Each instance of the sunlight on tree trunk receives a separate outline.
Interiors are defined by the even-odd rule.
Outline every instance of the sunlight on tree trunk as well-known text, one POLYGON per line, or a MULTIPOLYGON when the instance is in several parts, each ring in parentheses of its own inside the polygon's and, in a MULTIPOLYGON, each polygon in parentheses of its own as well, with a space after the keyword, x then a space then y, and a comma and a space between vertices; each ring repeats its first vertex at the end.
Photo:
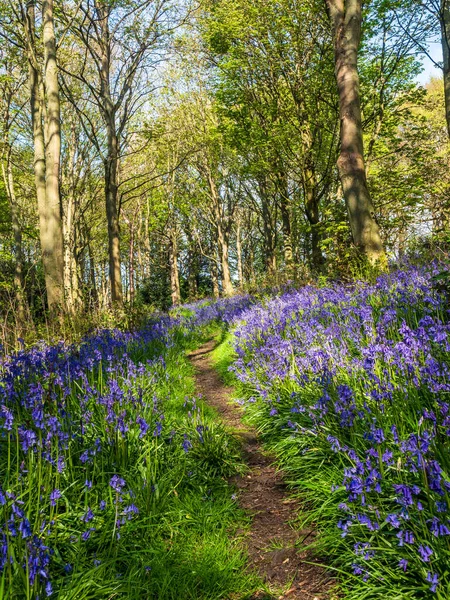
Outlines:
POLYGON ((443 71, 444 83, 445 109, 448 135, 450 139, 450 0, 442 0, 440 24, 441 28, 441 36, 443 56, 443 71))
POLYGON ((351 229, 355 246, 366 255, 370 262, 384 261, 385 255, 378 225, 375 219, 375 211, 367 185, 364 158, 359 85, 359 77, 357 67, 357 58, 361 35, 361 0, 326 0, 332 27, 335 53, 335 70, 339 97, 341 128, 341 144, 338 168, 348 212, 351 229))

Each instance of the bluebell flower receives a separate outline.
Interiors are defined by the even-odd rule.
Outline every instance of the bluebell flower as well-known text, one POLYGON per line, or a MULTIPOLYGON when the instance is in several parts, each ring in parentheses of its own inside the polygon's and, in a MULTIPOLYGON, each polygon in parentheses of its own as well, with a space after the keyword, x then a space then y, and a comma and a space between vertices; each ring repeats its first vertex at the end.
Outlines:
POLYGON ((122 491, 126 484, 124 479, 118 476, 119 475, 114 475, 110 480, 109 484, 113 490, 119 493, 122 491))
POLYGON ((432 557, 433 552, 429 546, 420 545, 418 549, 419 554, 421 558, 424 562, 429 562, 431 555, 432 557))
POLYGON ((430 583, 431 583, 430 589, 434 594, 437 590, 437 588, 439 584, 439 579, 437 574, 429 571, 427 574, 426 581, 430 583))
POLYGON ((62 495, 59 489, 54 489, 50 494, 50 505, 52 506, 56 506, 57 502, 57 500, 61 498, 63 496, 62 495))
POLYGON ((398 562, 400 568, 405 572, 407 571, 408 562, 409 561, 403 558, 401 560, 400 558, 399 564, 398 562))

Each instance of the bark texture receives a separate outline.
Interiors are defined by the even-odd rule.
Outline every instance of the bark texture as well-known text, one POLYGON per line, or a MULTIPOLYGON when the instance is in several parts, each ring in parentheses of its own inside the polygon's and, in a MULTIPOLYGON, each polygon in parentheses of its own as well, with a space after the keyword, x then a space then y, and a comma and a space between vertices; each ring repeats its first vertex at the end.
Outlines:
POLYGON ((178 262, 178 248, 176 232, 172 231, 169 238, 169 255, 170 275, 171 297, 173 306, 179 305, 181 301, 181 296, 179 275, 178 262))
POLYGON ((215 182, 210 172, 208 172, 208 180, 216 229, 222 279, 222 288, 225 296, 231 296, 234 291, 229 264, 229 223, 227 223, 221 206, 219 192, 215 182))
POLYGON ((294 274, 294 270, 293 249, 291 227, 290 204, 288 188, 288 181, 285 173, 278 174, 276 182, 277 192, 282 220, 283 244, 283 250, 286 275, 290 278, 293 278, 294 274))
POLYGON ((6 170, 3 167, 3 176, 11 212, 11 216, 14 244, 15 267, 14 270, 14 288, 16 304, 16 318, 19 335, 21 335, 26 322, 27 316, 23 269, 23 260, 22 231, 19 218, 19 209, 16 197, 13 172, 12 168, 10 151, 8 152, 6 170))
POLYGON ((111 292, 111 300, 113 305, 123 305, 123 297, 120 252, 120 235, 118 211, 118 162, 119 158, 118 137, 116 127, 116 108, 112 99, 110 78, 111 66, 111 44, 109 28, 109 13, 110 9, 106 2, 96 2, 96 6, 99 17, 98 22, 101 29, 101 47, 99 52, 101 60, 100 74, 101 90, 101 104, 106 128, 107 144, 107 151, 104 163, 105 197, 108 232, 109 269, 111 292))
POLYGON ((3 117, 4 127, 4 148, 6 167, 2 162, 2 172, 5 189, 10 207, 13 236, 14 243, 13 247, 13 251, 15 259, 14 272, 14 288, 16 315, 16 320, 20 337, 27 320, 26 300, 24 281, 24 260, 22 240, 22 231, 19 215, 20 211, 16 196, 12 159, 12 147, 9 140, 9 136, 11 120, 10 110, 13 94, 12 89, 7 89, 4 98, 5 109, 3 117))
POLYGON ((450 0, 441 0, 441 13, 440 17, 441 33, 441 38, 443 54, 443 72, 444 82, 445 104, 445 109, 448 135, 450 139, 450 0))
POLYGON ((361 9, 361 0, 326 0, 333 36, 335 56, 335 71, 338 90, 340 111, 340 153, 337 164, 347 208, 354 242, 357 248, 373 263, 379 260, 384 260, 385 255, 378 225, 376 221, 374 208, 367 185, 364 157, 360 102, 359 77, 357 67, 357 58, 361 35, 362 14, 361 9))
POLYGON ((52 0, 46 0, 42 6, 44 54, 44 82, 36 59, 35 44, 35 8, 33 0, 28 3, 25 27, 28 54, 30 98, 34 147, 34 168, 40 227, 40 239, 49 310, 54 313, 60 312, 64 306, 64 271, 63 238, 59 189, 60 139, 60 126, 59 91, 58 86, 52 0))

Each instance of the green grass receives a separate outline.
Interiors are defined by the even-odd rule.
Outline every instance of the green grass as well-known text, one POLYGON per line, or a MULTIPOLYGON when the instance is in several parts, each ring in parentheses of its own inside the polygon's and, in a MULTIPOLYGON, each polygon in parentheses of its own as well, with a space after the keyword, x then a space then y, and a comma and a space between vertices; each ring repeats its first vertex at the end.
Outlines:
MULTIPOLYGON (((0 454, 0 472, 8 475, 3 484, 20 500, 35 532, 48 527, 46 542, 51 549, 49 573, 53 588, 52 598, 63 600, 103 600, 115 598, 134 600, 244 600, 263 588, 260 578, 249 571, 241 535, 248 525, 249 519, 238 507, 228 478, 245 470, 238 442, 220 423, 214 410, 196 397, 194 369, 186 354, 211 336, 216 329, 206 327, 190 335, 174 335, 175 343, 171 348, 152 347, 137 350, 134 359, 144 361, 162 355, 165 363, 155 363, 134 379, 125 375, 113 374, 124 393, 125 402, 116 412, 126 409, 129 429, 123 437, 109 426, 103 406, 99 405, 94 393, 84 409, 92 413, 84 436, 75 436, 70 442, 66 455, 67 467, 61 475, 41 457, 31 451, 21 455, 14 442, 9 451, 0 454), (144 398, 146 408, 141 411, 150 426, 148 435, 139 436, 133 399, 140 395, 144 398), (127 481, 121 499, 111 488, 109 481, 115 473, 127 481), (83 451, 93 447, 95 439, 101 439, 101 449, 87 464, 79 460, 83 451), (124 521, 118 530, 116 523, 131 504, 138 507, 139 513, 124 521), (59 488, 62 495, 55 507, 45 505, 50 491, 59 488), (161 435, 154 436, 152 431, 160 420, 162 424, 161 435), (91 507, 94 515, 91 521, 85 523, 84 516, 91 507), (80 535, 91 526, 93 533, 84 541, 80 535), (186 453, 182 441, 189 440, 190 446, 186 453), (86 489, 85 480, 92 480, 92 488, 86 489), (106 501, 106 509, 99 509, 100 500, 106 501), (22 468, 29 474, 26 481, 21 475, 22 468)), ((0 582, 0 600, 44 599, 46 580, 36 579, 33 585, 27 584, 27 542, 17 537, 13 548, 17 558, 12 569, 4 569, 0 582)), ((66 399, 73 423, 82 418, 79 403, 80 386, 74 382, 73 394, 66 399)), ((99 370, 90 374, 90 385, 102 394, 108 393, 108 381, 99 370)))
POLYGON ((233 342, 233 337, 231 333, 223 329, 218 329, 212 331, 216 340, 217 344, 210 356, 221 379, 225 385, 233 386, 238 383, 236 378, 233 372, 229 371, 229 368, 233 363, 236 357, 232 344, 233 342))

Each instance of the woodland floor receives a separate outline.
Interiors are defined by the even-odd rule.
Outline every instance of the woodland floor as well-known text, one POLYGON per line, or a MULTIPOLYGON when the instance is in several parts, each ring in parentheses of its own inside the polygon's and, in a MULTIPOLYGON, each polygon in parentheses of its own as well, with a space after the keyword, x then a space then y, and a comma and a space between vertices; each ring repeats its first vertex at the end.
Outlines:
POLYGON ((232 483, 239 489, 239 504, 252 517, 252 524, 248 531, 243 532, 249 559, 249 568, 257 571, 270 590, 285 590, 281 596, 262 592, 252 596, 252 600, 330 600, 337 597, 332 592, 335 582, 322 566, 313 563, 318 560, 305 546, 316 533, 312 530, 299 530, 294 523, 301 507, 299 502, 290 495, 282 475, 273 464, 273 457, 264 452, 258 439, 256 430, 244 425, 242 418, 242 409, 232 399, 233 388, 225 386, 213 365, 210 356, 216 345, 216 340, 211 340, 189 356, 196 370, 197 388, 205 401, 216 409, 227 428, 242 440, 244 456, 249 469, 245 475, 233 478, 232 483))

